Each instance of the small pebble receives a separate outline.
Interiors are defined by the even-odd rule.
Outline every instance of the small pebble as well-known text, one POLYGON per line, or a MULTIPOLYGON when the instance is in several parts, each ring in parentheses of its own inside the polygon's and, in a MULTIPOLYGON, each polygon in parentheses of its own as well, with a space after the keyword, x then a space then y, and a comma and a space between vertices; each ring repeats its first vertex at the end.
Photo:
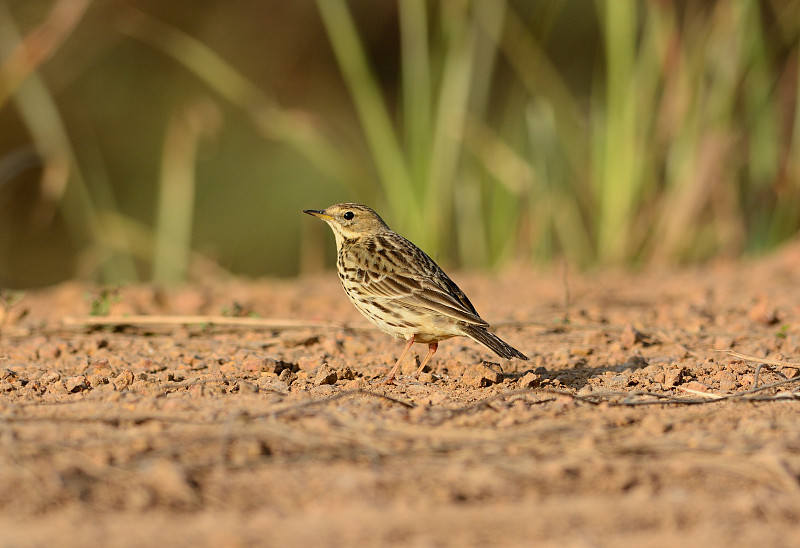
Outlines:
POLYGON ((668 387, 673 387, 681 384, 684 380, 684 375, 686 371, 684 367, 673 367, 665 371, 664 385, 668 387))
POLYGON ((528 371, 519 379, 518 384, 520 388, 526 389, 538 387, 542 379, 541 375, 530 371, 528 371))
POLYGON ((435 382, 436 378, 432 372, 424 372, 419 375, 418 380, 423 383, 431 383, 435 382))
POLYGON ((62 378, 60 372, 53 370, 49 370, 42 374, 40 378, 40 382, 44 384, 50 384, 58 381, 62 378))
POLYGON ((290 385, 298 378, 296 373, 289 368, 286 368, 281 371, 278 377, 281 381, 287 385, 290 385))
POLYGON ((616 389, 621 389, 627 387, 630 383, 630 378, 628 375, 620 374, 614 376, 609 379, 609 387, 616 389))
POLYGON ((293 372, 297 371, 299 368, 297 364, 278 359, 271 357, 262 359, 259 370, 276 374, 280 374, 286 370, 293 372))
POLYGON ((89 365, 88 374, 93 375, 101 375, 107 377, 113 376, 113 370, 106 358, 101 360, 96 360, 92 361, 89 365))
POLYGON ((337 375, 336 371, 326 364, 323 364, 319 369, 315 378, 314 384, 318 386, 335 384, 337 380, 337 375))
POLYGON ((245 381, 239 381, 238 384, 240 393, 257 393, 260 389, 255 385, 245 381))
POLYGON ((363 381, 357 379, 353 379, 346 382, 343 387, 346 390, 357 390, 362 388, 362 383, 363 381))
POLYGON ((88 382, 91 387, 96 387, 102 385, 108 384, 109 380, 105 375, 95 374, 88 377, 88 382))
POLYGON ((114 385, 117 390, 122 390, 128 387, 133 383, 134 377, 132 371, 127 368, 119 373, 116 377, 113 382, 114 385))
POLYGON ((642 342, 642 334, 634 328, 632 324, 628 323, 624 328, 620 335, 620 339, 619 341, 622 347, 628 349, 634 346, 638 342, 642 342))
POLYGON ((462 381, 469 386, 478 387, 485 387, 502 382, 503 376, 501 372, 497 371, 485 362, 484 363, 472 365, 467 368, 462 376, 462 381))
POLYGON ((84 391, 88 389, 87 381, 85 375, 80 375, 68 378, 64 382, 65 389, 69 393, 74 393, 84 391))

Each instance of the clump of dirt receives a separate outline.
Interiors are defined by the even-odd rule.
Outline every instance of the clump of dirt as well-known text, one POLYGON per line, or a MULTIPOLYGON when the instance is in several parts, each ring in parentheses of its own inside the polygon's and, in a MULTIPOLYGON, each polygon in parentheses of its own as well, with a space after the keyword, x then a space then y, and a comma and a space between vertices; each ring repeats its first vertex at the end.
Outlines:
POLYGON ((751 263, 721 263, 686 270, 580 275, 515 268, 493 278, 467 274, 453 276, 501 337, 531 357, 531 362, 502 360, 467 338, 446 340, 419 379, 409 378, 421 358, 408 359, 397 385, 380 383, 404 345, 368 326, 346 299, 333 273, 294 281, 220 281, 168 290, 145 285, 107 290, 72 283, 4 299, 0 323, 0 535, 4 545, 142 545, 147 543, 225 545, 623 545, 662 546, 668 543, 790 546, 800 541, 800 432, 797 428, 799 377, 789 364, 800 361, 800 247, 793 246, 772 257, 751 263), (113 322, 97 326, 90 311, 109 313, 113 322))

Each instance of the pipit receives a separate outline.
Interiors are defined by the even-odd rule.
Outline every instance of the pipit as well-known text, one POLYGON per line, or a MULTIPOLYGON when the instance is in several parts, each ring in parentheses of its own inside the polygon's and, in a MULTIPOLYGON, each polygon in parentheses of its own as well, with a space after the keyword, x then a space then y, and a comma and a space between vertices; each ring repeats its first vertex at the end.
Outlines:
POLYGON ((354 203, 344 203, 331 206, 324 210, 303 210, 308 214, 324 220, 333 230, 337 248, 337 271, 344 289, 351 302, 363 315, 381 330, 397 338, 405 339, 407 343, 385 382, 392 382, 413 343, 427 343, 429 350, 414 376, 418 377, 437 349, 439 341, 457 336, 466 336, 482 344, 503 358, 529 359, 524 354, 509 345, 488 330, 489 324, 481 318, 465 294, 429 256, 408 240, 391 230, 376 212, 366 206, 354 203))

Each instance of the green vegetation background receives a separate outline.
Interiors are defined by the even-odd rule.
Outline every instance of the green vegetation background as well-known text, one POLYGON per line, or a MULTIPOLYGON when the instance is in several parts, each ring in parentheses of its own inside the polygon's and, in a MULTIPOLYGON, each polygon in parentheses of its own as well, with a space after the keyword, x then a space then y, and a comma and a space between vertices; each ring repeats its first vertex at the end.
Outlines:
POLYGON ((489 268, 515 261, 545 263, 564 259, 575 266, 673 264, 766 251, 796 236, 800 221, 800 0, 643 1, 577 0, 308 1, 0 0, 0 287, 32 287, 74 277, 109 283, 144 280, 174 283, 223 270, 245 275, 288 275, 316 270, 333 261, 333 241, 326 227, 299 212, 348 200, 370 204, 396 229, 448 266, 489 268))

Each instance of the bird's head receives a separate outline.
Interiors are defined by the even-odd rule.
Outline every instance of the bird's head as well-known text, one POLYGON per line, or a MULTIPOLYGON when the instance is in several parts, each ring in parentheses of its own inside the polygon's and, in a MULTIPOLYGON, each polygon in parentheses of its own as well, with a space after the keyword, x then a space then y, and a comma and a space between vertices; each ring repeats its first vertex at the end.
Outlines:
POLYGON ((388 226, 375 211, 364 205, 353 203, 342 203, 333 205, 323 210, 303 210, 308 214, 324 220, 333 230, 338 249, 344 241, 381 233, 389 230, 388 226))

